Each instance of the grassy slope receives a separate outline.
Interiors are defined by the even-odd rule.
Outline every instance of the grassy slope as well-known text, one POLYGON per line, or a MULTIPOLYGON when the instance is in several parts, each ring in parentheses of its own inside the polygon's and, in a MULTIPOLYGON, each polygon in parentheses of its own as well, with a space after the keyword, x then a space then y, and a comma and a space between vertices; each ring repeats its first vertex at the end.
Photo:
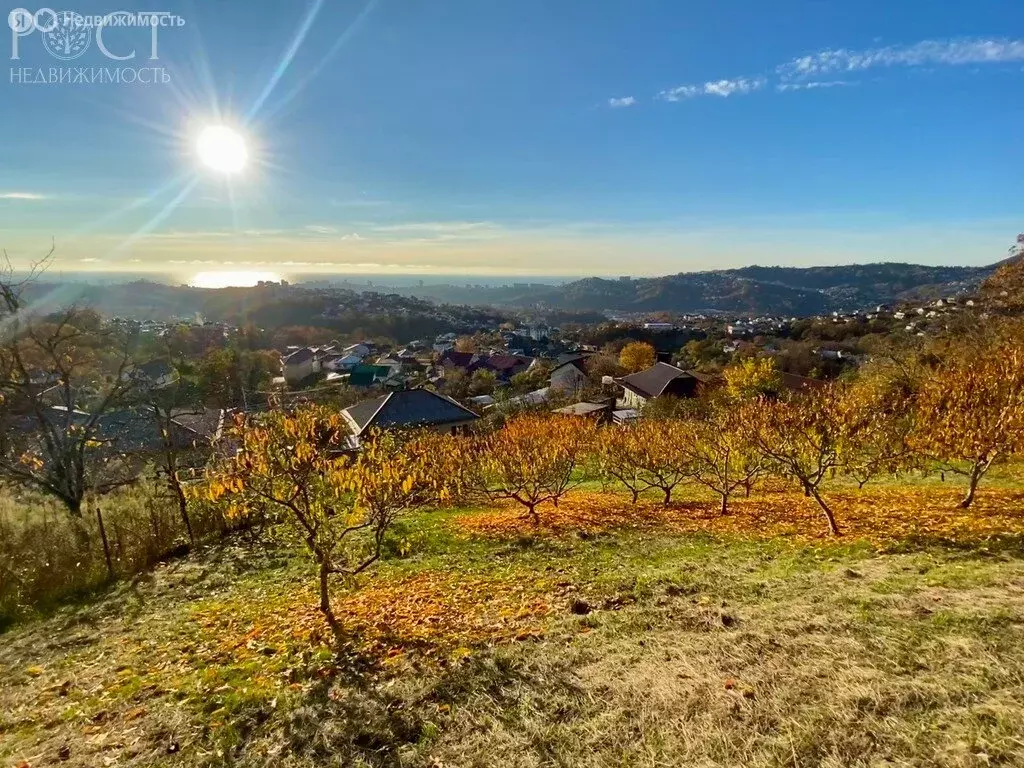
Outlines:
POLYGON ((338 595, 358 636, 340 664, 319 648, 319 619, 308 610, 307 577, 301 561, 236 545, 171 563, 98 599, 0 635, 0 761, 38 765, 480 765, 982 765, 1024 763, 1024 550, 1014 537, 973 544, 946 542, 900 547, 684 532, 649 527, 553 537, 467 537, 454 523, 454 513, 436 513, 404 524, 404 543, 350 601, 338 595))

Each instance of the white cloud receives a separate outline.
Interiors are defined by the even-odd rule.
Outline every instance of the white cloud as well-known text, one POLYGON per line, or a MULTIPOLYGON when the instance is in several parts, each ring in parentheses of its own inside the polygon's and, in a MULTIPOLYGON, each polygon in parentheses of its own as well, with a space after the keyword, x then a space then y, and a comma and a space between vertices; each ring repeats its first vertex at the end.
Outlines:
POLYGON ((312 233, 326 235, 331 234, 335 234, 338 232, 337 228, 331 226, 317 225, 307 225, 306 230, 312 233))
POLYGON ((767 79, 763 77, 750 78, 742 77, 735 79, 723 79, 715 81, 709 81, 699 85, 682 85, 660 92, 657 97, 666 101, 675 102, 703 95, 712 95, 722 97, 727 97, 734 94, 746 94, 763 88, 767 83, 767 79))
POLYGON ((854 85, 857 84, 855 82, 839 80, 833 81, 816 81, 789 83, 780 83, 776 85, 776 90, 782 92, 802 90, 807 90, 824 89, 854 85))
POLYGON ((37 201, 46 199, 44 195, 34 193, 13 191, 15 192, 10 192, 0 193, 0 200, 16 200, 37 201))
MULTIPOLYGON (((857 84, 845 79, 824 79, 830 75, 840 75, 880 67, 950 66, 1024 62, 1024 40, 971 38, 955 40, 926 40, 910 45, 881 47, 861 50, 829 49, 798 57, 774 68, 775 89, 780 92, 831 88, 857 84)), ((708 81, 701 84, 685 84, 661 91, 656 98, 666 101, 676 102, 707 95, 726 97, 736 94, 747 94, 764 88, 770 82, 767 75, 708 81)), ((608 102, 614 106, 615 98, 608 102)))
POLYGON ((623 108, 633 106, 637 103, 635 97, 631 96, 616 98, 610 98, 608 101, 608 106, 614 109, 617 108, 623 108))
POLYGON ((800 79, 834 73, 861 71, 875 67, 943 65, 952 66, 958 65, 1024 61, 1024 40, 1003 39, 926 40, 907 46, 890 46, 864 50, 826 49, 813 54, 798 57, 776 68, 776 73, 785 80, 800 79))

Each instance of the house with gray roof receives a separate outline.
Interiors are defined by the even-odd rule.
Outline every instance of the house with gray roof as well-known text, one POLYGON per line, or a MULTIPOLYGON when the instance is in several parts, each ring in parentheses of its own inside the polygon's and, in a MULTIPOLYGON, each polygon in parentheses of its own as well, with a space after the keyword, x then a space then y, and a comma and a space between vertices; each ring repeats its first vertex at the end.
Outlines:
POLYGON ((372 428, 384 429, 425 428, 437 431, 457 432, 479 418, 477 414, 461 405, 453 399, 427 389, 418 388, 391 392, 380 397, 358 403, 342 411, 343 416, 356 436, 361 436, 372 428))
POLYGON ((622 404, 625 408, 640 409, 650 400, 663 396, 686 398, 697 397, 701 386, 714 384, 715 377, 693 371, 687 371, 666 363, 659 362, 647 369, 614 380, 623 388, 622 404))

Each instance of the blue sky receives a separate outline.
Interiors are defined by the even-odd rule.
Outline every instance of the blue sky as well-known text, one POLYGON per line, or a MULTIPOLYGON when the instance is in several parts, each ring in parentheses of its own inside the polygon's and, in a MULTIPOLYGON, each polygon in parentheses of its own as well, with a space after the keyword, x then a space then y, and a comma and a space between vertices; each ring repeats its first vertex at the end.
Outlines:
POLYGON ((35 33, 19 39, 17 68, 155 66, 166 69, 170 83, 43 84, 1 73, 0 241, 17 263, 46 250, 54 237, 59 269, 176 272, 257 269, 298 273, 657 274, 751 264, 829 264, 886 260, 978 264, 999 260, 1024 224, 1020 202, 1024 165, 1024 5, 1017 0, 858 2, 622 0, 378 0, 173 2, 127 5, 81 0, 71 9, 87 15, 126 10, 169 11, 185 19, 184 27, 160 29, 158 60, 148 62, 149 31, 113 29, 104 38, 116 54, 137 48, 136 61, 110 61, 93 45, 78 60, 56 62, 35 33), (227 180, 197 166, 193 145, 198 127, 221 121, 244 129, 254 158, 246 172, 227 180))

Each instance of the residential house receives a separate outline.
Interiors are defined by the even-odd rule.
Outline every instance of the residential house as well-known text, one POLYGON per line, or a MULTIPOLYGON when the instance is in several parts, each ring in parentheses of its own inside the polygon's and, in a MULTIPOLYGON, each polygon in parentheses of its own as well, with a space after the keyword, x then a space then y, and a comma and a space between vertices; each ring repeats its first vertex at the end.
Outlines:
POLYGON ((550 388, 564 392, 581 392, 589 382, 585 365, 586 357, 581 355, 560 357, 556 362, 556 366, 550 372, 549 383, 550 388))
POLYGON ((513 377, 530 369, 535 362, 534 358, 519 355, 503 354, 494 354, 482 361, 484 367, 494 372, 498 380, 507 381, 513 377))
POLYGON ((309 347, 304 347, 293 352, 282 359, 283 373, 285 381, 290 384, 298 383, 321 371, 321 360, 317 350, 309 347))
POLYGON ((650 400, 663 396, 670 396, 684 398, 697 397, 700 387, 714 383, 714 377, 692 371, 687 371, 666 363, 658 362, 653 367, 615 380, 623 389, 622 405, 626 408, 640 409, 650 400))
POLYGON ((124 378, 132 381, 139 386, 154 390, 163 389, 172 385, 178 381, 179 377, 178 372, 168 361, 161 359, 155 359, 144 364, 136 366, 125 373, 124 378))
POLYGON ((423 428, 454 433, 463 429, 479 418, 475 413, 450 398, 427 389, 419 388, 392 392, 377 398, 358 403, 341 411, 356 437, 362 436, 372 428, 384 429, 423 428))

